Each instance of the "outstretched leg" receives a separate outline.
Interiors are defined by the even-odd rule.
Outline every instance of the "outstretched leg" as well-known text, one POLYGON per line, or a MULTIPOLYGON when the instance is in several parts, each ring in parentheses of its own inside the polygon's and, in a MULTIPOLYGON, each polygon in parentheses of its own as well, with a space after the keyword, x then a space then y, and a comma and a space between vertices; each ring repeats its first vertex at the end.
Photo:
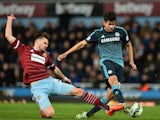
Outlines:
POLYGON ((71 92, 71 95, 78 96, 82 98, 82 100, 88 103, 92 104, 96 106, 98 106, 103 109, 105 110, 109 110, 109 106, 101 102, 99 98, 92 94, 87 92, 80 88, 73 88, 71 92))

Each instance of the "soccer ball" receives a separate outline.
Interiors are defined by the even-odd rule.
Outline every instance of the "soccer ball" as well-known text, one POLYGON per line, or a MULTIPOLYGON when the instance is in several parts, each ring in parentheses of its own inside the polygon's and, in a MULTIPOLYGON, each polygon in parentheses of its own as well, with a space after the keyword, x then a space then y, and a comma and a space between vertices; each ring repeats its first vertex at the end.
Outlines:
POLYGON ((133 117, 137 117, 141 116, 142 112, 143 112, 143 108, 141 104, 140 106, 140 104, 136 102, 137 103, 133 103, 130 107, 129 112, 128 110, 129 115, 133 117))

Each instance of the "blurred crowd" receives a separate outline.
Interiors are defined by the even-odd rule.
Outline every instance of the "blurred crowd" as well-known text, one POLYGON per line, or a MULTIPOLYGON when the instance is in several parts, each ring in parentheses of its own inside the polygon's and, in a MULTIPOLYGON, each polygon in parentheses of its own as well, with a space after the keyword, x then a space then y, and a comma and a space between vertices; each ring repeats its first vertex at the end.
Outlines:
MULTIPOLYGON (((85 39, 88 35, 96 29, 102 26, 97 26, 95 22, 91 22, 90 26, 88 27, 82 22, 78 23, 74 21, 69 24, 69 23, 60 24, 59 26, 49 21, 46 24, 42 29, 38 29, 35 23, 31 21, 27 23, 27 27, 24 26, 21 21, 19 21, 13 25, 13 34, 23 43, 27 45, 33 45, 33 38, 35 33, 40 31, 44 31, 50 33, 51 37, 50 44, 48 50, 53 58, 53 60, 57 66, 59 66, 62 71, 67 77, 71 78, 73 83, 78 82, 90 82, 94 84, 94 87, 99 87, 99 84, 104 82, 99 65, 99 56, 98 52, 97 47, 93 45, 89 45, 83 49, 70 55, 64 60, 60 62, 57 61, 57 56, 70 48, 75 44, 81 40, 85 39)), ((125 22, 121 23, 116 23, 125 28, 127 31, 134 48, 134 57, 136 65, 137 65, 138 71, 131 70, 128 64, 128 58, 127 53, 125 49, 123 51, 125 65, 124 70, 124 76, 122 82, 127 83, 139 83, 143 84, 148 83, 160 83, 160 27, 160 23, 154 23, 153 28, 148 20, 142 26, 136 21, 132 18, 126 16, 125 22)), ((21 67, 18 56, 16 52, 7 41, 4 37, 4 25, 0 32, 0 86, 15 86, 18 82, 22 82, 23 69, 21 67)))

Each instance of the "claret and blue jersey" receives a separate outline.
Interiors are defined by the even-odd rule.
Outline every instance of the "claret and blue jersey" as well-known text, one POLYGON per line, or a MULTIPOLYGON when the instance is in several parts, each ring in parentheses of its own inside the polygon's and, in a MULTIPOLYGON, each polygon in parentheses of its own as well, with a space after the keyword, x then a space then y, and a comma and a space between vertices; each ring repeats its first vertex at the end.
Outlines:
POLYGON ((123 27, 115 26, 114 30, 111 32, 106 32, 104 28, 98 29, 97 29, 89 35, 86 39, 87 42, 89 43, 93 43, 98 45, 98 47, 101 59, 100 58, 100 62, 103 62, 105 60, 110 60, 118 64, 123 67, 124 65, 122 51, 122 47, 123 45, 121 44, 125 44, 130 41, 129 40, 128 34, 127 32, 123 27))

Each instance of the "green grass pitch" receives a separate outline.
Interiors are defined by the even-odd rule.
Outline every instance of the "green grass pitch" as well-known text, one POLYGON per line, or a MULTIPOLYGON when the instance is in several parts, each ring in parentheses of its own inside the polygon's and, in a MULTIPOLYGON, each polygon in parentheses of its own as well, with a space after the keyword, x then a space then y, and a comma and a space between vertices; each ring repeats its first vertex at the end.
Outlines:
MULTIPOLYGON (((36 104, 31 102, 32 103, 21 104, 23 103, 17 103, 13 104, 7 103, 9 104, 0 103, 0 120, 43 120, 41 117, 40 119, 39 110, 36 104)), ((144 111, 141 117, 135 118, 133 118, 129 116, 122 112, 118 112, 113 116, 108 118, 103 110, 100 111, 90 118, 87 119, 90 120, 160 120, 160 106, 156 106, 154 107, 143 107, 144 111)), ((91 105, 84 103, 54 103, 52 104, 55 109, 56 113, 55 117, 51 119, 58 120, 76 120, 75 116, 77 113, 81 113, 82 111, 86 111, 93 107, 91 105)))

